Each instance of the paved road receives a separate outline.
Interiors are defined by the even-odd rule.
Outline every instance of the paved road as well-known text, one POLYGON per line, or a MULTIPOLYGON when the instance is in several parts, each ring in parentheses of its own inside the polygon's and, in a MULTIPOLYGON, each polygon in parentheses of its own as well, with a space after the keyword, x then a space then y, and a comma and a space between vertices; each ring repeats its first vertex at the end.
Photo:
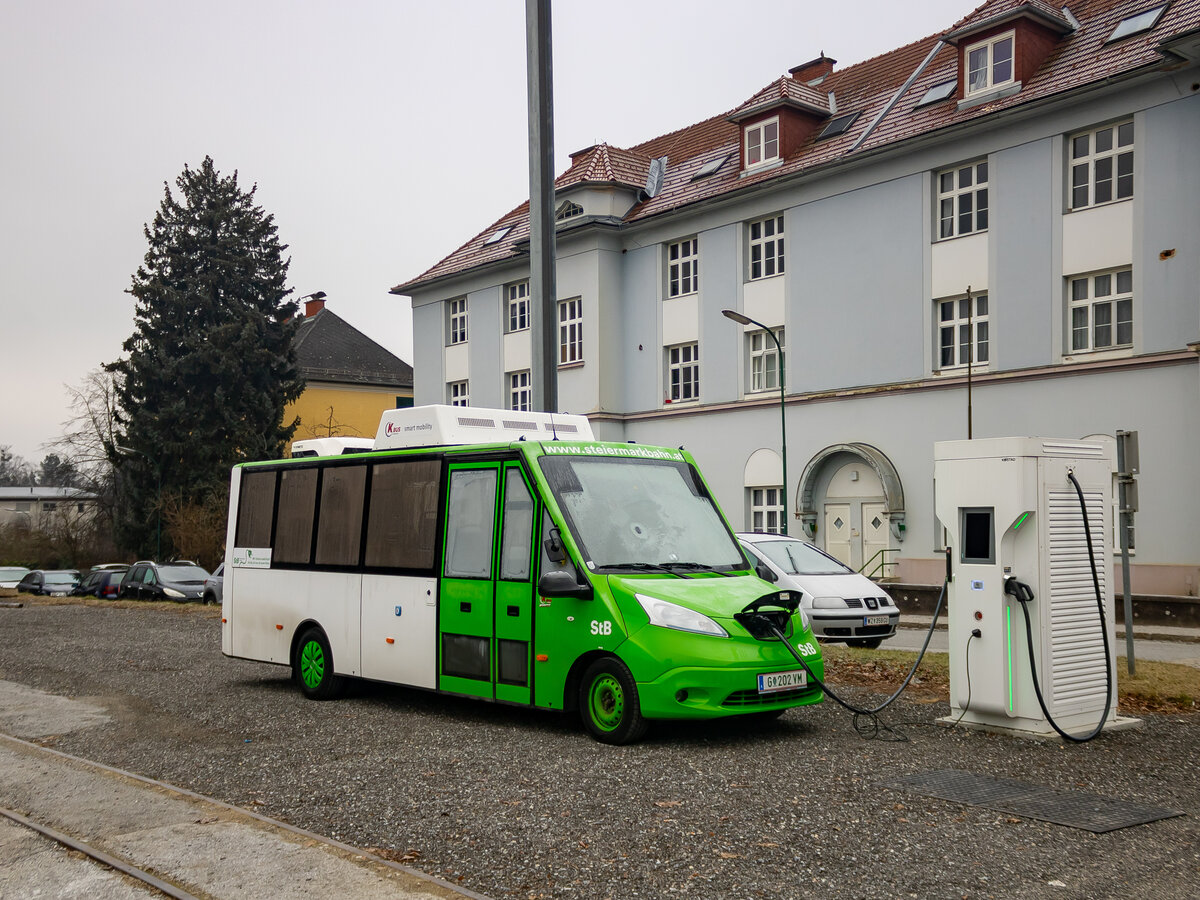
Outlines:
MULTIPOLYGON (((1143 640, 1135 637, 1134 645, 1135 661, 1142 660, 1162 661, 1188 665, 1200 668, 1200 644, 1187 640, 1143 640)), ((925 640, 928 618, 923 628, 899 628, 896 636, 884 642, 881 649, 918 651, 925 640)), ((937 629, 930 641, 930 652, 948 652, 948 632, 943 629, 937 629)), ((1113 649, 1118 656, 1125 656, 1126 644, 1123 633, 1119 633, 1113 649)), ((1122 664, 1120 672, 1125 671, 1122 664)))

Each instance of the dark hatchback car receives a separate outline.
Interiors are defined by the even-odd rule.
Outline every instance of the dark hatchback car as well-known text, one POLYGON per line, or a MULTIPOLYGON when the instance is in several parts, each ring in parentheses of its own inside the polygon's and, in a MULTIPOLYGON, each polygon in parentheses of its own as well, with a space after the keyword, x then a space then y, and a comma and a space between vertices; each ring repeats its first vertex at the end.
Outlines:
POLYGON ((124 598, 146 600, 199 601, 202 597, 203 586, 208 574, 203 568, 190 561, 178 560, 167 563, 156 563, 148 561, 139 561, 129 569, 121 583, 119 597, 124 598))
POLYGON ((16 589, 20 592, 46 596, 65 596, 70 594, 79 581, 79 572, 62 570, 57 571, 45 570, 32 570, 17 585, 16 589))
POLYGON ((106 566, 101 568, 96 568, 89 572, 83 579, 70 593, 74 596, 92 596, 102 599, 115 599, 119 596, 121 583, 129 567, 125 566, 106 566))

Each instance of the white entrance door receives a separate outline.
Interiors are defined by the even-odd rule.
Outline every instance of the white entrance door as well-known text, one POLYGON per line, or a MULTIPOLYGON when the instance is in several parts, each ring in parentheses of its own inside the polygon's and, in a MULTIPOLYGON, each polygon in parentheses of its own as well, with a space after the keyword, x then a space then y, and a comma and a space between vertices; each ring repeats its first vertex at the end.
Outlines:
POLYGON ((850 505, 842 503, 826 503, 824 507, 825 551, 849 566, 857 568, 852 561, 852 549, 853 549, 850 505))
POLYGON ((889 573, 882 566, 885 554, 880 554, 880 551, 890 546, 888 522, 885 512, 886 504, 879 502, 868 502, 864 501, 861 508, 862 558, 862 565, 866 567, 864 574, 878 578, 889 573))

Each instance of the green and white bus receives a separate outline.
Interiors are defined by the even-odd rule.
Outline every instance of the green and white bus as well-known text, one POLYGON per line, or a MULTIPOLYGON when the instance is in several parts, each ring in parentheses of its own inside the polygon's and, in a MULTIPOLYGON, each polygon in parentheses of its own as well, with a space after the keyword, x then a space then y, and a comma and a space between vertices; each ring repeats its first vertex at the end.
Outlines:
POLYGON ((763 621, 769 616, 817 678, 824 676, 820 652, 796 594, 778 591, 751 567, 689 454, 681 450, 595 441, 586 417, 432 405, 386 412, 371 452, 237 465, 232 472, 221 644, 224 655, 291 666, 299 688, 314 700, 336 697, 347 678, 360 678, 514 704, 579 712, 588 731, 603 743, 625 743, 639 739, 651 719, 691 719, 748 714, 769 715, 822 700, 821 689, 763 621))

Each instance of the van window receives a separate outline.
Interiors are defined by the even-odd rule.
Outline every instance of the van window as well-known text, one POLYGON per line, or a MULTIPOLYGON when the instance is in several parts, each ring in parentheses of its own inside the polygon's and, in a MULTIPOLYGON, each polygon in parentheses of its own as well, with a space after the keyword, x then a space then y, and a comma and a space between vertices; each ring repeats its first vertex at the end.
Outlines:
POLYGON ((371 486, 365 559, 364 565, 371 567, 429 570, 433 568, 436 555, 437 522, 441 487, 441 463, 435 459, 376 464, 373 468, 371 486))
POLYGON ((251 471, 243 471, 241 483, 237 527, 235 541, 237 547, 260 548, 268 547, 270 543, 276 473, 272 471, 251 471))
POLYGON ((320 566, 355 566, 359 563, 366 469, 366 465, 328 468, 324 472, 321 491, 321 502, 315 563, 320 566))
POLYGON ((272 562, 307 564, 310 560, 318 469, 285 469, 280 472, 279 485, 279 500, 272 562))

